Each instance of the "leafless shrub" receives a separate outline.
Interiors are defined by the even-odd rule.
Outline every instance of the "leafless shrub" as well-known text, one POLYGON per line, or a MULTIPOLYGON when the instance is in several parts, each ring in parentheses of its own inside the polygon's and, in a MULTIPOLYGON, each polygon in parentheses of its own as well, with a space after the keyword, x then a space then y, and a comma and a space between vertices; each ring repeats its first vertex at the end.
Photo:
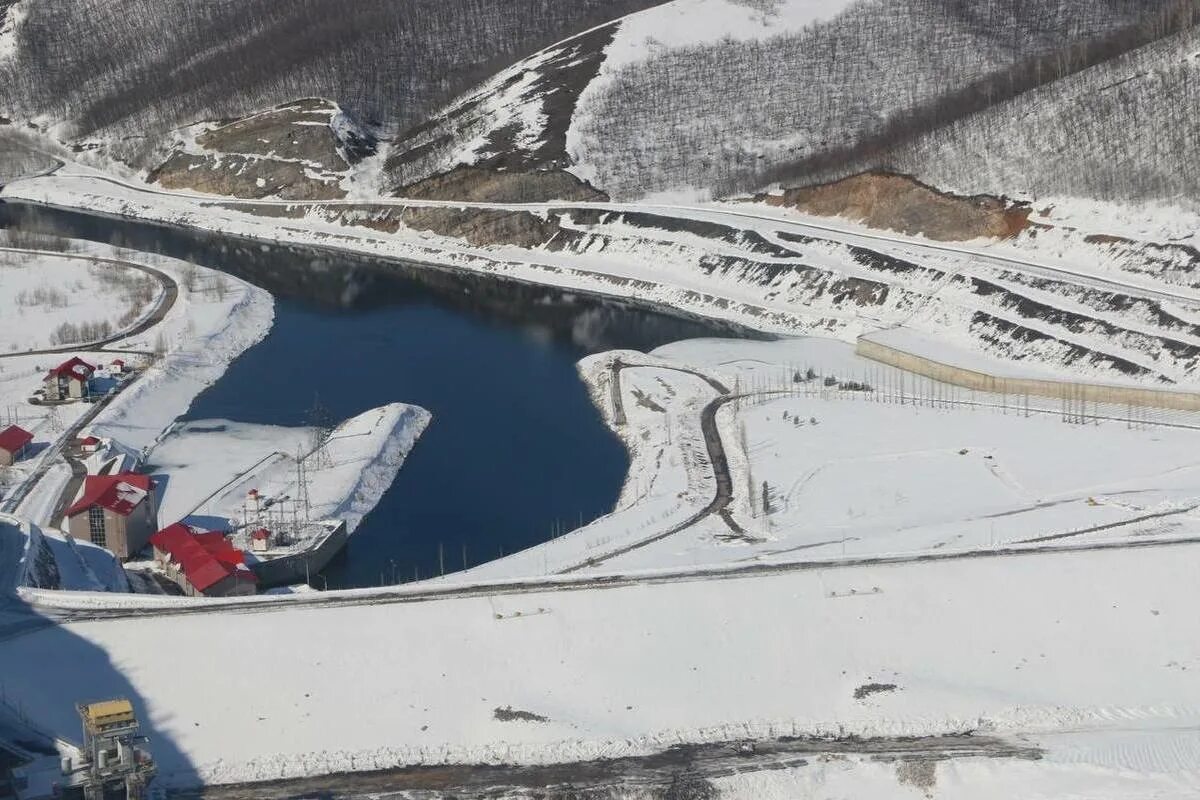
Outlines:
POLYGON ((19 306, 26 307, 36 307, 45 306, 51 308, 65 308, 68 304, 68 297, 62 290, 45 284, 41 284, 33 289, 19 291, 16 296, 16 301, 19 306))
POLYGON ((50 345, 55 346, 94 342, 106 339, 112 336, 113 332, 112 324, 107 320, 100 321, 88 321, 77 324, 69 322, 62 323, 51 332, 50 339, 50 345))

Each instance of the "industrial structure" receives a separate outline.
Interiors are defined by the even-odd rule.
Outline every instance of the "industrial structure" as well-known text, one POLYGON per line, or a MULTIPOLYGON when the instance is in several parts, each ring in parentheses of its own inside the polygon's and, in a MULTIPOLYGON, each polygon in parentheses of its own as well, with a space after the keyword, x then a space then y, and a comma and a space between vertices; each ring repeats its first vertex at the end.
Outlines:
POLYGON ((200 531, 180 521, 150 536, 155 558, 167 577, 173 581, 189 596, 234 596, 251 595, 257 592, 258 577, 246 566, 245 553, 232 545, 228 537, 220 531, 200 531))
POLYGON ((81 492, 76 500, 64 513, 67 523, 64 527, 72 538, 90 542, 113 552, 118 558, 127 559, 145 547, 156 528, 157 512, 151 476, 129 472, 112 475, 88 475, 84 480, 81 492))
POLYGON ((55 764, 41 768, 40 763, 13 770, 15 797, 26 800, 146 800, 148 785, 156 773, 154 761, 144 746, 148 740, 140 731, 140 726, 132 704, 128 699, 120 698, 76 705, 82 723, 83 743, 80 747, 60 739, 56 741, 60 753, 55 764))

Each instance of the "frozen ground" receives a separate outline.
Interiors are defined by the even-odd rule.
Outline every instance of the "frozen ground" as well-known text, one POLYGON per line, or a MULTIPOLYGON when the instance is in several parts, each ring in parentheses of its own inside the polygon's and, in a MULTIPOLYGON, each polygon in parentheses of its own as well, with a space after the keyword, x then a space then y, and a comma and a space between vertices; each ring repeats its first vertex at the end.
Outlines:
POLYGON ((19 352, 107 338, 132 325, 156 303, 162 292, 160 284, 152 277, 136 270, 110 264, 90 263, 84 258, 34 255, 0 249, 0 341, 7 352, 19 352))
MULTIPOLYGON (((1133 786, 1154 786, 1159 771, 1180 780, 1195 771, 1145 735, 1175 731, 1160 742, 1187 741, 1200 719, 1200 687, 1191 675, 1200 664, 1192 609, 1200 598, 1191 544, 1117 551, 1043 554, 884 566, 851 566, 738 579, 688 581, 583 591, 490 591, 487 595, 442 601, 173 617, 144 616, 76 623, 8 640, 0 651, 0 674, 38 712, 37 723, 71 736, 79 723, 62 685, 88 696, 132 695, 149 727, 165 783, 230 782, 424 763, 532 763, 650 752, 681 742, 800 735, 828 737, 925 735, 969 731, 1046 743, 1056 755, 1026 772, 1032 785, 1065 769, 1083 786, 1122 754, 1164 758, 1128 778, 1133 786), (1091 749, 1044 738, 1067 732, 1091 735, 1091 749), (495 710, 512 708, 544 719, 507 719, 495 710), (306 658, 295 658, 296 642, 320 643, 306 658)), ((957 780, 987 781, 991 768, 974 775, 968 763, 957 780)))
MULTIPOLYGON (((859 360, 850 343, 858 333, 904 320, 927 332, 962 328, 966 306, 946 281, 898 276, 888 288, 934 300, 867 309, 800 302, 787 284, 684 269, 699 249, 698 236, 682 233, 647 253, 619 243, 574 254, 479 247, 407 231, 390 239, 309 219, 281 222, 65 176, 24 193, 263 236, 329 243, 578 288, 607 290, 790 332, 819 329, 838 339, 681 343, 647 354, 618 351, 581 364, 599 410, 632 452, 631 474, 614 513, 548 544, 440 581, 406 587, 209 602, 24 592, 26 601, 65 624, 5 641, 0 666, 52 730, 74 732, 74 712, 55 687, 73 685, 90 695, 131 694, 150 723, 165 783, 234 782, 441 763, 543 763, 657 752, 677 743, 799 736, 831 739, 978 733, 1043 748, 1041 761, 964 758, 926 768, 832 756, 783 771, 718 777, 715 787, 732 797, 861 796, 1195 796, 1200 698, 1194 608, 1197 600, 1195 419, 1185 413, 1141 413, 1096 420, 1049 402, 973 395, 859 360)), ((1156 299, 1188 321, 1197 317, 1193 289, 1166 275, 1128 274, 1117 261, 1093 260, 1064 233, 1042 235, 1037 244, 945 248, 839 225, 835 240, 805 244, 805 257, 844 276, 865 277, 867 268, 845 260, 850 248, 868 243, 923 265, 1003 278, 1010 284, 1070 277, 1074 287, 1056 302, 1075 312, 1102 286, 1156 299)), ((742 219, 769 240, 796 219, 736 206, 672 211, 705 221, 742 219)), ((1123 352, 1190 380, 1189 366, 1131 346, 1123 352)), ((1039 284, 1029 294, 1042 300, 1054 293, 1039 284)), ((729 256, 737 244, 704 244, 729 256)), ((293 471, 279 469, 281 493, 293 471)))
POLYGON ((981 394, 928 380, 860 358, 848 344, 829 339, 805 338, 775 341, 695 340, 667 345, 648 355, 622 351, 586 359, 581 369, 607 422, 628 446, 633 464, 617 508, 608 516, 540 546, 447 578, 452 581, 581 571, 602 573, 728 565, 923 555, 1110 541, 1200 537, 1200 414, 1100 406, 1066 413, 1059 400, 981 394), (720 487, 700 418, 708 407, 724 454, 732 492, 724 512, 710 506, 720 487))

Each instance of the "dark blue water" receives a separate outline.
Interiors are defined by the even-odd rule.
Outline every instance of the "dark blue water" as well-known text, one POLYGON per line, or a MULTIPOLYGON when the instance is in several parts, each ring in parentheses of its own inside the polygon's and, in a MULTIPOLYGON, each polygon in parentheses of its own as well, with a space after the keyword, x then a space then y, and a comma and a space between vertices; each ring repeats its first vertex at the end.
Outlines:
POLYGON ((94 240, 169 255, 225 271, 266 288, 276 297, 276 320, 270 335, 235 361, 219 381, 195 399, 186 419, 215 419, 292 426, 309 424, 317 400, 336 422, 389 402, 407 402, 429 410, 434 418, 379 505, 363 521, 346 548, 313 583, 319 588, 371 586, 450 572, 537 544, 612 509, 628 465, 623 447, 602 422, 575 370, 577 361, 587 354, 618 348, 646 350, 687 337, 747 334, 738 329, 604 299, 497 279, 309 247, 273 245, 214 233, 18 203, 0 203, 0 225, 94 240))
POLYGON ((224 418, 244 422, 290 425, 306 425, 316 395, 337 421, 396 400, 428 409, 434 417, 388 493, 357 530, 344 554, 325 570, 330 586, 365 586, 412 576, 414 568, 423 576, 462 568, 464 546, 468 563, 478 563, 546 540, 554 526, 571 528, 611 510, 628 466, 624 448, 601 421, 574 366, 583 353, 573 346, 428 304, 396 306, 356 313, 330 313, 281 299, 272 333, 233 364, 224 377, 194 401, 188 419, 224 418))

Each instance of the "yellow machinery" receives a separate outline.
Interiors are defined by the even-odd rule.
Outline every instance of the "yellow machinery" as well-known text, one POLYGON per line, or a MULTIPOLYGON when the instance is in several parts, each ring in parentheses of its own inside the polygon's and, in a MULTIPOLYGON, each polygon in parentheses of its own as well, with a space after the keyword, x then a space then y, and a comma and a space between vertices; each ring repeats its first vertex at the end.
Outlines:
POLYGON ((81 719, 84 739, 80 762, 76 764, 64 764, 64 776, 69 779, 65 787, 70 793, 79 792, 85 800, 100 800, 117 792, 129 800, 142 800, 149 782, 155 774, 156 768, 148 752, 137 745, 146 743, 147 738, 139 734, 139 724, 132 703, 124 698, 76 705, 81 719))

